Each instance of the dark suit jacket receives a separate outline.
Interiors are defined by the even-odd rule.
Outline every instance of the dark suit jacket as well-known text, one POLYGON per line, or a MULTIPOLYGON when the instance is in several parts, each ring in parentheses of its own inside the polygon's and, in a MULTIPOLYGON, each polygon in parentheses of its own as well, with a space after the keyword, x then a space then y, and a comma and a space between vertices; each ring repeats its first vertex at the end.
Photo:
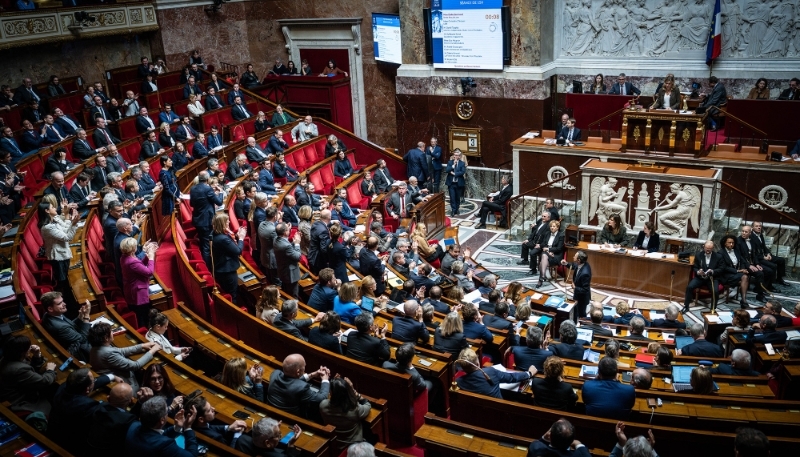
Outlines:
POLYGON ((568 344, 562 343, 549 345, 549 350, 555 355, 560 357, 579 361, 583 359, 584 348, 580 340, 577 342, 572 344, 568 344))
POLYGON ((464 322, 463 327, 465 336, 470 339, 481 339, 490 344, 493 340, 493 335, 486 326, 477 322, 471 321, 473 322, 464 322))
POLYGON ((755 237, 751 236, 749 237, 751 249, 748 249, 746 241, 740 236, 736 238, 736 244, 735 249, 743 258, 747 260, 748 265, 760 265, 763 258, 763 254, 760 241, 755 237))
POLYGON ((274 135, 269 138, 267 146, 267 152, 270 153, 276 154, 283 151, 289 147, 287 143, 281 138, 274 135))
POLYGON ((252 113, 246 110, 246 107, 244 103, 240 105, 233 104, 231 110, 231 114, 234 120, 239 121, 246 119, 252 116, 252 113))
POLYGON ((372 177, 372 180, 378 192, 385 192, 391 189, 391 185, 394 181, 389 172, 388 168, 379 169, 374 170, 372 177))
POLYGON ((307 259, 309 264, 309 268, 314 274, 318 274, 320 270, 326 266, 328 249, 331 241, 330 234, 326 225, 322 221, 317 221, 312 224, 310 231, 310 244, 308 250, 307 259))
MULTIPOLYGON (((717 344, 711 342, 704 339, 699 339, 683 347, 681 351, 682 355, 686 356, 701 357, 724 357, 724 353, 722 347, 717 344)), ((748 337, 748 344, 750 340, 748 337)))
MULTIPOLYGON (((626 95, 634 95, 632 94, 638 95, 641 93, 639 89, 632 85, 632 83, 627 81, 623 84, 625 84, 626 91, 626 95)), ((613 84, 610 94, 621 95, 622 93, 619 82, 613 84)))
POLYGON ((721 281, 728 283, 737 274, 737 270, 749 268, 749 264, 746 259, 742 256, 738 250, 734 248, 733 252, 738 260, 738 265, 734 266, 732 261, 726 249, 723 249, 720 253, 720 264, 722 268, 721 277, 721 281))
POLYGON ((96 166, 90 169, 94 173, 93 177, 91 181, 92 190, 98 192, 107 185, 106 179, 107 175, 111 172, 107 166, 103 168, 96 166))
POLYGON ((312 408, 319 408, 318 403, 327 398, 330 388, 330 382, 322 382, 318 392, 313 391, 309 383, 301 379, 288 377, 284 374, 282 370, 274 370, 270 377, 267 398, 268 403, 292 414, 304 417, 308 417, 307 412, 312 408))
POLYGON ((320 312, 333 311, 333 300, 339 293, 334 289, 317 283, 313 288, 307 304, 311 307, 320 312))
POLYGON ((288 205, 284 205, 282 211, 283 214, 282 219, 285 223, 288 223, 295 227, 299 224, 299 218, 297 214, 299 207, 293 208, 289 207, 288 205))
POLYGON ((318 326, 313 328, 309 331, 308 342, 316 346, 338 354, 342 354, 341 346, 338 338, 332 334, 320 331, 320 327, 318 326))
POLYGON ((657 328, 666 328, 685 329, 687 325, 683 322, 669 320, 665 318, 660 318, 653 321, 651 326, 657 328))
POLYGON ((594 335, 606 336, 610 337, 613 336, 613 332, 609 329, 603 328, 600 324, 588 323, 590 324, 583 323, 581 327, 592 331, 594 335))
POLYGON ((434 307, 434 311, 441 313, 446 314, 450 312, 450 308, 447 304, 437 300, 430 298, 426 298, 422 304, 430 304, 434 307))
POLYGON ((346 158, 343 160, 338 160, 340 159, 335 160, 334 165, 334 176, 343 178, 350 175, 354 172, 351 162, 346 158))
POLYGON ((143 161, 144 160, 158 156, 158 151, 162 148, 157 142, 145 141, 142 144, 140 152, 139 159, 143 161))
POLYGON ((529 372, 504 372, 496 370, 491 366, 482 370, 478 370, 460 377, 456 380, 460 389, 470 392, 481 394, 497 398, 502 398, 499 385, 502 383, 516 383, 529 379, 529 372), (486 380, 484 374, 490 378, 490 380, 486 380))
POLYGON ((451 354, 454 359, 458 358, 459 353, 468 346, 466 338, 462 332, 455 333, 446 337, 442 335, 441 327, 438 327, 434 332, 434 340, 433 349, 440 352, 451 354))
POLYGON ((404 342, 416 343, 420 339, 423 343, 427 343, 430 337, 430 333, 424 324, 415 319, 405 316, 393 317, 392 326, 392 338, 404 342))
POLYGON ((278 314, 273 321, 273 325, 280 330, 302 340, 307 341, 307 338, 301 333, 300 329, 309 327, 312 323, 312 319, 305 319, 290 321, 283 319, 282 315, 278 314))
POLYGON ((85 190, 86 194, 81 190, 80 186, 76 182, 70 190, 70 194, 73 200, 78 206, 78 210, 82 210, 89 204, 88 194, 92 191, 88 183, 85 190))
POLYGON ((222 205, 222 197, 214 193, 213 189, 208 184, 202 183, 193 187, 190 192, 190 204, 192 207, 192 224, 196 227, 211 228, 213 218, 216 212, 216 206, 222 205))
POLYGON ((535 378, 531 380, 531 388, 534 394, 534 402, 537 406, 566 411, 570 411, 574 410, 578 397, 569 383, 555 379, 535 378))
POLYGON ((240 240, 236 243, 228 234, 215 234, 213 237, 212 254, 214 273, 228 273, 237 271, 240 264, 239 258, 244 248, 244 240, 240 240))
POLYGON ((247 146, 246 153, 247 159, 251 162, 261 163, 265 159, 268 157, 268 154, 263 150, 261 148, 257 143, 255 147, 247 146))
POLYGON ((424 152, 416 148, 410 150, 404 155, 403 159, 407 164, 407 177, 415 176, 421 184, 427 180, 427 162, 425 158, 424 152))
POLYGON ((665 106, 664 103, 665 91, 662 89, 658 92, 654 106, 654 109, 669 109, 676 110, 680 107, 681 99, 680 92, 677 87, 673 87, 670 95, 669 106, 665 106))
POLYGON ((216 95, 207 95, 205 98, 205 106, 206 110, 210 111, 211 110, 218 109, 225 106, 224 102, 220 96, 215 94, 216 95))
POLYGON ((409 367, 400 367, 395 363, 389 361, 385 361, 382 366, 385 369, 389 370, 394 371, 401 374, 407 374, 411 375, 412 383, 414 386, 415 395, 420 393, 427 388, 425 381, 421 375, 413 366, 409 367))
MULTIPOLYGON (((571 141, 581 141, 581 131, 578 127, 573 127, 573 132, 572 136, 571 141)), ((564 127, 559 134, 559 138, 562 138, 567 139, 569 134, 569 127, 564 127)))
POLYGON ((300 280, 300 271, 298 263, 302 254, 299 247, 292 244, 285 237, 276 237, 274 245, 274 250, 278 272, 279 279, 287 284, 291 284, 300 280))
POLYGON ((346 265, 347 261, 347 250, 338 240, 334 240, 327 254, 329 267, 334 270, 334 276, 342 282, 342 283, 349 282, 347 269, 346 265))
POLYGON ((235 180, 241 177, 250 172, 252 168, 249 164, 245 164, 241 166, 235 160, 229 164, 225 175, 228 180, 231 181, 235 180))
POLYGON ((391 194, 390 198, 386 206, 387 211, 391 213, 396 214, 401 217, 402 211, 402 207, 405 206, 406 208, 406 217, 414 206, 411 196, 408 194, 405 195, 405 205, 401 204, 401 198, 399 193, 396 192, 391 194))
POLYGON ((176 139, 180 141, 184 141, 189 137, 189 133, 191 133, 192 137, 196 137, 197 133, 191 126, 184 124, 179 125, 174 133, 176 139))
POLYGON ((579 270, 577 262, 573 262, 572 266, 574 273, 573 281, 575 294, 591 294, 591 283, 592 273, 590 265, 586 262, 579 270))
POLYGON ((723 84, 718 82, 714 87, 709 95, 700 103, 700 107, 720 106, 727 103, 727 93, 725 88, 723 84))
POLYGON ((660 241, 658 233, 651 233, 647 246, 642 246, 645 238, 645 234, 644 231, 640 231, 634 244, 634 247, 646 249, 648 253, 654 252, 658 252, 660 245, 660 241))
POLYGON ((756 343, 765 344, 769 343, 772 344, 783 344, 786 340, 787 336, 785 331, 770 331, 766 330, 762 333, 757 335, 755 333, 755 329, 751 328, 748 333, 747 342, 748 347, 753 347, 756 343))
POLYGON ((147 121, 149 119, 152 123, 152 119, 147 116, 138 115, 135 122, 136 129, 139 134, 142 134, 149 130, 156 129, 159 127, 153 121, 153 127, 151 127, 147 121))
POLYGON ((107 403, 101 403, 95 409, 90 421, 86 424, 89 428, 87 433, 85 434, 88 445, 86 449, 88 455, 99 457, 107 456, 110 451, 113 455, 114 450, 119 449, 120 443, 124 443, 128 430, 133 423, 137 421, 137 416, 127 411, 123 411, 118 408, 107 403))
POLYGON ((73 143, 72 152, 73 156, 83 161, 92 158, 97 153, 95 149, 91 147, 87 140, 75 139, 73 143))
POLYGON ((711 368, 711 374, 716 374, 736 376, 758 376, 761 374, 751 369, 734 369, 731 364, 727 363, 721 363, 715 368, 711 368))
POLYGON ((362 180, 360 185, 361 193, 365 196, 370 197, 378 193, 377 187, 373 181, 362 180), (372 189, 370 189, 370 185, 372 185, 372 189))
POLYGON ((449 160, 447 166, 445 170, 446 178, 445 184, 448 186, 454 185, 454 182, 456 187, 465 187, 465 180, 464 175, 466 172, 466 166, 463 160, 459 161, 455 167, 453 163, 453 160, 449 160), (450 174, 451 171, 454 172, 454 176, 450 174))
MULTIPOLYGON (((73 395, 66 392, 66 381, 58 389, 54 397, 48 423, 48 436, 72 452, 77 455, 84 449, 84 443, 74 437, 86 436, 86 427, 99 404, 97 401, 85 395, 73 395)), ((110 381, 108 376, 101 376, 95 379, 95 389, 106 386, 110 381)))
POLYGON ((107 156, 107 165, 108 169, 112 172, 117 172, 121 173, 131 166, 125 161, 121 155, 117 154, 115 157, 111 155, 107 156))
POLYGON ((199 141, 195 141, 192 148, 192 154, 193 158, 197 159, 209 156, 209 151, 207 147, 203 143, 199 141))
POLYGON ((581 447, 575 450, 559 450, 552 447, 546 442, 542 440, 536 440, 531 443, 528 452, 527 457, 591 457, 587 447, 581 447))
POLYGON ((376 296, 382 295, 385 290, 385 285, 383 279, 383 274, 385 268, 376 254, 365 247, 359 253, 359 271, 363 276, 370 275, 377 281, 377 288, 375 292, 376 296))
POLYGON ((185 441, 185 449, 181 449, 178 445, 175 439, 179 434, 175 432, 174 427, 168 426, 163 430, 163 434, 151 429, 147 429, 143 428, 140 422, 134 422, 127 431, 124 448, 126 457, 138 457, 143 455, 147 455, 153 457, 192 457, 198 454, 198 449, 196 436, 194 430, 189 430, 182 433, 185 441))
POLYGON ((98 106, 94 105, 90 110, 90 117, 96 126, 96 119, 100 117, 110 121, 115 120, 109 110, 102 106, 98 106))
POLYGON ((636 395, 634 386, 627 384, 623 384, 615 380, 587 380, 584 384, 582 390, 582 399, 585 405, 587 415, 619 420, 626 420, 635 402, 636 395))
POLYGON ((347 337, 347 356, 352 359, 375 366, 381 366, 382 363, 390 359, 390 350, 388 341, 368 334, 356 331, 350 333, 347 337))
POLYGON ((514 328, 514 324, 510 321, 500 316, 492 314, 488 314, 483 316, 483 323, 486 327, 494 329, 507 331, 509 345, 516 346, 520 344, 518 335, 516 335, 514 328))
POLYGON ((546 359, 555 354, 549 350, 538 348, 534 349, 526 346, 515 346, 511 349, 514 356, 515 369, 525 371, 532 365, 536 367, 538 371, 543 371, 543 365, 546 359))
POLYGON ((94 143, 98 147, 108 146, 109 144, 103 132, 105 132, 114 144, 118 144, 122 141, 113 135, 107 128, 102 129, 96 128, 92 136, 94 143))

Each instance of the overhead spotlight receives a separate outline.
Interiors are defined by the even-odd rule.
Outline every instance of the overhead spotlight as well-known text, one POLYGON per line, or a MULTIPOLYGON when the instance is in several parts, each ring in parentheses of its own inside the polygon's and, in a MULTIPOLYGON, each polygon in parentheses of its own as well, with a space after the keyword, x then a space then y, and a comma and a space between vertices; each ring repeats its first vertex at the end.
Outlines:
POLYGON ((222 5, 231 0, 214 0, 212 5, 209 5, 203 8, 206 13, 216 13, 220 11, 222 7, 222 5))
POLYGON ((460 81, 461 86, 462 90, 462 96, 466 96, 466 94, 470 92, 473 87, 474 89, 477 85, 472 77, 467 77, 465 78, 461 78, 460 81))

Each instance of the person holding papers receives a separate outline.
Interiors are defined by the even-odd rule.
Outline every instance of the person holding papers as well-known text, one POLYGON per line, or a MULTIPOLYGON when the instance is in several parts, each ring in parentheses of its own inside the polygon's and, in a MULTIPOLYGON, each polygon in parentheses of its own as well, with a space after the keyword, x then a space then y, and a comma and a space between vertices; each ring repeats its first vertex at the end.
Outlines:
POLYGON ((577 323, 578 319, 586 315, 586 309, 591 299, 591 282, 592 274, 590 265, 587 263, 588 257, 584 251, 577 251, 574 257, 574 263, 567 262, 566 259, 561 260, 561 264, 575 269, 573 280, 574 289, 573 296, 576 303, 576 308, 573 314, 574 321, 577 323))
POLYGON ((458 365, 466 374, 457 379, 457 383, 459 388, 466 391, 485 395, 501 399, 500 386, 501 383, 519 383, 531 379, 538 371, 532 364, 527 371, 519 372, 510 372, 502 371, 494 367, 481 368, 477 354, 472 349, 468 348, 461 351, 456 362, 458 365))

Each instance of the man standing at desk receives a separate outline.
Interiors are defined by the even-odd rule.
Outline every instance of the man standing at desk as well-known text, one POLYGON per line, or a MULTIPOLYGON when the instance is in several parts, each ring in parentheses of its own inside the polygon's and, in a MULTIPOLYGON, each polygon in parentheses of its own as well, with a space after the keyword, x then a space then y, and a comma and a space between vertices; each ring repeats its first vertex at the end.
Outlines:
MULTIPOLYGON (((708 112, 712 115, 719 112, 718 107, 727 103, 727 93, 723 84, 719 82, 718 78, 712 75, 709 79, 709 84, 712 89, 710 93, 701 101, 696 111, 697 114, 702 114, 708 112)), ((717 126, 716 121, 711 117, 709 117, 710 123, 710 130, 715 132, 717 126)))
POLYGON ((630 82, 626 82, 626 75, 622 72, 618 77, 617 82, 613 84, 612 89, 610 93, 616 95, 633 95, 640 96, 640 90, 634 86, 630 82))
POLYGON ((451 216, 457 216, 459 213, 459 209, 465 185, 465 175, 467 167, 465 162, 462 159, 462 153, 459 149, 455 149, 452 157, 448 162, 447 167, 445 171, 446 175, 446 183, 450 198, 451 216))
MULTIPOLYGON (((591 282, 592 274, 590 265, 587 263, 588 257, 584 251, 580 250, 575 253, 574 259, 574 263, 568 263, 565 259, 561 261, 561 265, 570 265, 570 268, 575 268, 575 272, 573 280, 574 288, 573 298, 576 302, 573 319, 576 324, 580 318, 586 316, 586 310, 591 298, 591 282)), ((544 275, 544 272, 539 273, 544 275)))

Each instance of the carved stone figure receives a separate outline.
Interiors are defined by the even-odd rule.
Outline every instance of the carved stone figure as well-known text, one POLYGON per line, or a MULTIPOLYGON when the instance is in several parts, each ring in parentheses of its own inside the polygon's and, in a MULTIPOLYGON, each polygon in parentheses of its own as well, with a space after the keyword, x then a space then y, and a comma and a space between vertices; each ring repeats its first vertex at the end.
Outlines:
POLYGON ((644 55, 646 50, 651 46, 652 42, 650 38, 650 31, 653 27, 655 20, 662 16, 655 11, 651 13, 646 7, 646 0, 636 0, 636 2, 629 7, 629 13, 632 24, 632 30, 635 41, 631 37, 630 48, 632 52, 635 48, 637 55, 644 55))
POLYGON ((768 0, 753 0, 748 4, 742 17, 742 21, 750 25, 744 40, 740 43, 740 48, 744 56, 751 57, 761 56, 762 50, 762 39, 766 33, 772 8, 768 0))
POLYGON ((682 39, 681 47, 684 49, 703 49, 707 45, 709 29, 709 19, 713 5, 708 3, 703 0, 694 0, 694 3, 689 5, 682 16, 683 25, 680 32, 682 39))
POLYGON ((687 227, 690 221, 693 230, 699 230, 699 215, 701 199, 701 192, 696 186, 688 185, 681 186, 679 183, 672 183, 670 187, 671 192, 666 195, 664 200, 661 205, 658 205, 652 210, 658 213, 658 230, 660 234, 665 235, 686 236, 687 227), (670 195, 674 197, 670 201, 670 195))
POLYGON ((575 38, 568 49, 568 54, 577 56, 584 55, 589 48, 594 44, 597 33, 600 29, 595 20, 591 7, 591 0, 583 0, 582 8, 578 9, 576 21, 577 25, 575 29, 575 38))
POLYGON ((628 204, 623 200, 628 187, 622 186, 616 191, 617 179, 612 177, 607 179, 603 177, 596 177, 591 181, 590 212, 590 218, 595 214, 598 219, 598 225, 605 225, 612 214, 618 214, 625 222, 628 204))
POLYGON ((738 49, 741 33, 740 27, 742 22, 740 9, 735 0, 725 0, 723 7, 721 9, 721 14, 722 36, 726 38, 722 42, 721 54, 727 56, 732 56, 738 53, 738 49))
POLYGON ((769 21, 769 25, 762 42, 762 57, 781 57, 786 55, 790 38, 790 34, 792 24, 793 6, 789 3, 781 3, 771 10, 769 21))

